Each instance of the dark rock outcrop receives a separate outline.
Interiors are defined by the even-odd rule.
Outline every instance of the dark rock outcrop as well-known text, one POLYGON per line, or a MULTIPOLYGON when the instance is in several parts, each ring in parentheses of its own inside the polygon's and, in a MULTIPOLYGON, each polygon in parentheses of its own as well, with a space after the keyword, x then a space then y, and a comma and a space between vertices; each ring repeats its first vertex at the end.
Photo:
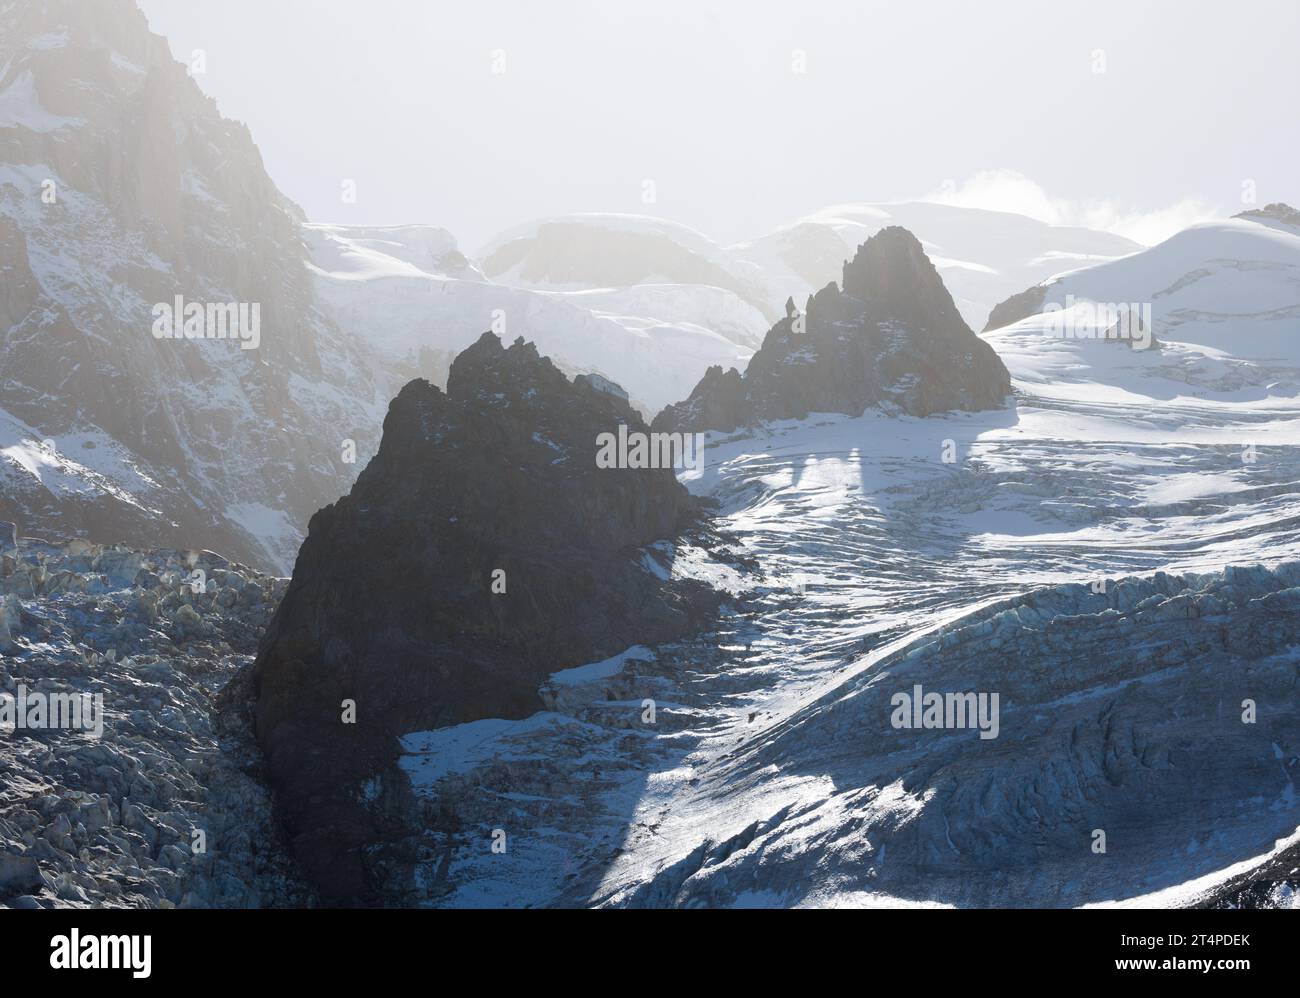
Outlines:
POLYGON ((1279 223, 1293 228, 1300 229, 1300 211, 1288 204, 1281 202, 1267 204, 1263 209, 1252 209, 1238 213, 1233 217, 1262 222, 1266 224, 1279 223))
POLYGON ((768 419, 804 418, 812 410, 859 415, 870 405, 884 405, 912 415, 1000 407, 1011 389, 1008 372, 993 350, 969 329, 918 240, 905 229, 893 225, 874 234, 844 266, 842 285, 829 284, 808 300, 804 315, 796 314, 789 302, 787 317, 773 326, 743 375, 711 369, 686 401, 665 408, 655 419, 655 430, 726 430, 768 419))
POLYGON ((996 305, 990 313, 983 332, 988 332, 1017 322, 1041 311, 1046 300, 1047 284, 1039 284, 1013 295, 996 305))
POLYGON ((745 380, 735 368, 724 371, 718 364, 710 367, 687 399, 663 410, 654 421, 655 430, 666 430, 679 427, 730 432, 751 421, 753 414, 745 380))
POLYGON ((1258 866, 1232 877, 1210 889, 1191 906, 1198 908, 1229 909, 1265 909, 1294 908, 1300 892, 1300 844, 1294 844, 1284 848, 1258 866))
POLYGON ((665 582, 641 567, 637 548, 689 527, 700 508, 668 469, 599 468, 595 458, 599 433, 649 429, 621 397, 584 379, 573 383, 522 338, 508 349, 486 333, 452 363, 446 394, 424 380, 408 383, 390 406, 379 451, 347 496, 313 516, 287 592, 264 638, 254 670, 257 733, 296 854, 327 903, 366 904, 394 894, 389 875, 411 805, 408 783, 393 769, 401 734, 491 717, 521 718, 543 708, 537 686, 555 670, 608 657, 635 643, 660 642, 693 633, 717 603, 712 591, 697 582, 665 582), (343 723, 344 700, 355 702, 355 723, 343 723))

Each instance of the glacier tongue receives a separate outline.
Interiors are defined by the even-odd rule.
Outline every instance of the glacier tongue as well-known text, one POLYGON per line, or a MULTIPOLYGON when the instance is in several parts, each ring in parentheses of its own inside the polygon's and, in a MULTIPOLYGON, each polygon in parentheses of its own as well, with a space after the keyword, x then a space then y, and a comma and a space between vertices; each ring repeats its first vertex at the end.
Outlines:
POLYGON ((763 568, 716 635, 637 661, 566 700, 580 724, 549 723, 499 735, 464 772, 424 790, 454 804, 460 825, 429 869, 429 901, 442 904, 1091 904, 1163 892, 1164 904, 1191 900, 1179 886, 1263 855, 1300 825, 1295 793, 1300 572, 1300 465, 1294 408, 1287 403, 1119 401, 1103 387, 1064 398, 1022 382, 1015 410, 918 418, 820 416, 711 440, 708 466, 687 485, 722 501, 723 518, 763 568), (889 697, 920 682, 927 690, 1000 692, 1000 736, 986 741, 970 730, 895 730, 889 697), (496 828, 510 835, 506 854, 486 848, 496 828), (1255 463, 1242 462, 1243 435, 1257 443, 1255 463), (655 724, 642 723, 647 698, 659 706, 655 724), (1246 699, 1256 703, 1256 724, 1241 721, 1246 699))

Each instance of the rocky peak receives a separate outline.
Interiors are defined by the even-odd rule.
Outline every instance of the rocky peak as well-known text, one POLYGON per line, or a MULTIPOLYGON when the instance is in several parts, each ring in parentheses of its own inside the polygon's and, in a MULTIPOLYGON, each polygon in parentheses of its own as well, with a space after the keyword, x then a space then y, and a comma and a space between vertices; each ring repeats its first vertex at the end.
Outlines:
POLYGON ((448 395, 464 399, 478 397, 488 399, 496 397, 518 403, 542 400, 554 395, 565 395, 569 381, 548 358, 541 357, 535 345, 519 337, 507 348, 502 346, 500 339, 491 332, 487 332, 453 360, 448 377, 448 395))
POLYGON ((676 425, 707 428, 724 432, 732 432, 751 418, 744 377, 734 367, 725 371, 718 365, 712 365, 687 399, 662 411, 653 424, 656 430, 669 430, 676 425))
POLYGON ((668 468, 601 468, 596 460, 598 434, 648 429, 625 401, 585 379, 573 383, 523 340, 506 347, 488 333, 453 361, 447 394, 424 380, 408 383, 390 405, 380 449, 348 495, 314 515, 284 599, 270 626, 255 667, 256 728, 301 858, 328 898, 346 903, 365 899, 376 874, 358 845, 391 836, 391 823, 365 801, 364 786, 406 786, 392 768, 399 734, 486 718, 520 718, 542 708, 537 688, 551 672, 610 656, 632 645, 686 635, 715 604, 698 583, 665 581, 642 565, 639 546, 676 537, 697 517, 697 505, 668 468), (356 702, 357 724, 340 723, 340 703, 356 702))
POLYGON ((975 410, 999 407, 1011 389, 1008 372, 993 350, 969 329, 917 238, 905 229, 893 225, 874 234, 843 267, 843 289, 832 283, 808 299, 803 315, 788 301, 787 316, 773 326, 743 376, 710 369, 687 400, 664 409, 655 419, 655 429, 729 430, 766 419, 802 418, 814 410, 859 415, 871 404, 917 416, 955 409, 975 410))
POLYGON ((868 303, 877 314, 898 319, 919 329, 944 330, 969 330, 951 296, 920 242, 911 232, 900 226, 889 226, 878 231, 860 246, 852 259, 844 263, 842 286, 844 293, 868 303))

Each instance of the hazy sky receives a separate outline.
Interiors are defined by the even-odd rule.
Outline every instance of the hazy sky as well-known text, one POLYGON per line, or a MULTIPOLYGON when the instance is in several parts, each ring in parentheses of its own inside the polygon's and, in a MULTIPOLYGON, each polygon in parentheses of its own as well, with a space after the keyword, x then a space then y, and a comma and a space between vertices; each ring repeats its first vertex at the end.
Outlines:
POLYGON ((1098 225, 1151 242, 1190 220, 1242 210, 1242 185, 1253 180, 1259 200, 1300 202, 1298 0, 1018 2, 820 2, 816 0, 533 2, 381 0, 139 0, 155 31, 167 36, 178 59, 202 48, 207 71, 197 79, 227 116, 248 122, 272 177, 314 220, 379 224, 423 222, 447 227, 471 253, 503 227, 572 210, 657 214, 689 224, 723 242, 747 238, 834 202, 942 196, 965 203, 1023 211, 1048 220, 1098 225), (356 181, 356 204, 342 203, 342 182, 356 181), (647 179, 654 183, 655 203, 642 201, 647 179))

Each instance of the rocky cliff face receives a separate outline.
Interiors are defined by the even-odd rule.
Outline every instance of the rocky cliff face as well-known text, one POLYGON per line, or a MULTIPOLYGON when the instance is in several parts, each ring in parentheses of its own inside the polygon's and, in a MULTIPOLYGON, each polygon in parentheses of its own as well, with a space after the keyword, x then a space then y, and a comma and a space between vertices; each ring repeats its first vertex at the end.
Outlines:
POLYGON ((804 314, 797 314, 793 302, 787 303, 787 317, 773 327, 742 377, 711 370, 686 401, 667 408, 656 417, 655 429, 727 430, 760 420, 802 418, 814 410, 859 415, 868 406, 877 405, 918 416, 944 411, 997 408, 1010 390, 1009 374, 994 352, 968 328, 917 239, 904 229, 893 225, 872 236, 844 266, 842 285, 830 284, 808 300, 804 314))
POLYGON ((1010 325, 1042 310, 1046 298, 1047 290, 1046 285, 1035 285, 1000 302, 992 309, 983 331, 987 332, 1010 325))
POLYGON ((314 515, 287 593, 264 638, 255 670, 256 728, 298 857, 328 901, 361 904, 396 895, 390 876, 411 809, 406 781, 393 770, 398 734, 490 717, 521 718, 543 707, 536 688, 551 672, 609 656, 637 642, 664 640, 691 632, 713 604, 700 583, 666 582, 643 566, 637 548, 675 535, 696 517, 697 505, 668 469, 598 468, 597 436, 626 425, 630 433, 648 429, 624 400, 582 378, 572 382, 521 339, 507 349, 488 333, 453 362, 446 394, 423 380, 410 382, 391 404, 380 450, 347 496, 314 515), (355 723, 348 723, 346 702, 355 703, 355 723))
POLYGON ((264 568, 287 571, 309 514, 346 488, 356 468, 343 460, 345 438, 370 453, 384 398, 367 360, 317 310, 307 269, 300 211, 275 188, 245 125, 225 119, 131 1, 0 3, 0 293, 0 517, 18 521, 26 532, 84 536, 145 546, 161 543, 208 546, 264 568), (155 304, 173 305, 178 294, 185 302, 258 305, 260 321, 256 350, 240 339, 154 338, 155 304))

